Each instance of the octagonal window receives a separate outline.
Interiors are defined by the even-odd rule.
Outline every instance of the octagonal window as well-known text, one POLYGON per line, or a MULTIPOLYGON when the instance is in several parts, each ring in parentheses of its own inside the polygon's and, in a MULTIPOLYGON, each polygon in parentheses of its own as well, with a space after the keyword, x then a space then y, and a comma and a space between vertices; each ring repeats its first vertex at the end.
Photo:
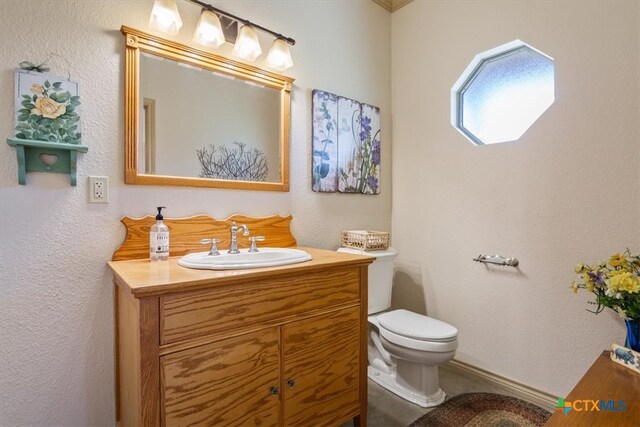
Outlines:
POLYGON ((493 144, 518 140, 527 130, 554 102, 554 64, 552 58, 521 41, 517 40, 476 55, 452 88, 451 122, 453 126, 472 142, 477 145, 493 144))

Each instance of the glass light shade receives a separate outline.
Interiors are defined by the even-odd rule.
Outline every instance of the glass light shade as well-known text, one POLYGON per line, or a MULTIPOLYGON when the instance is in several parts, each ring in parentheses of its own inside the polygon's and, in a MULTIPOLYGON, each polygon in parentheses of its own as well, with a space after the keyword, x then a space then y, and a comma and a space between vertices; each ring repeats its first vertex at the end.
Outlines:
POLYGON ((267 57, 267 63, 270 67, 275 69, 279 71, 283 71, 291 67, 293 63, 288 43, 284 40, 280 38, 276 38, 271 48, 267 57))
POLYGON ((177 35, 179 30, 183 24, 176 5, 175 0, 155 0, 151 15, 149 22, 149 28, 171 35, 177 35))
POLYGON ((193 37, 193 41, 201 45, 214 48, 218 48, 225 40, 220 20, 216 14, 208 10, 203 10, 201 14, 193 37))
POLYGON ((232 53, 237 56, 250 62, 253 62, 262 52, 256 32, 252 27, 245 25, 240 29, 239 34, 235 43, 232 53))

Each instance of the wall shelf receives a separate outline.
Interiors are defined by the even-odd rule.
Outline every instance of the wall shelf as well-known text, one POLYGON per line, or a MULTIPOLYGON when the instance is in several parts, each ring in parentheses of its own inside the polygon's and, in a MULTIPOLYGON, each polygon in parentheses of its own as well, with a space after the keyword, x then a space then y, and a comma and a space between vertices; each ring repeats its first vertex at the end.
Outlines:
POLYGON ((16 148, 18 164, 18 180, 20 185, 26 185, 26 172, 40 172, 65 173, 70 175, 71 186, 76 186, 77 182, 76 171, 77 173, 77 153, 80 152, 84 153, 88 152, 88 147, 84 145, 41 141, 12 138, 8 138, 7 144, 16 148))

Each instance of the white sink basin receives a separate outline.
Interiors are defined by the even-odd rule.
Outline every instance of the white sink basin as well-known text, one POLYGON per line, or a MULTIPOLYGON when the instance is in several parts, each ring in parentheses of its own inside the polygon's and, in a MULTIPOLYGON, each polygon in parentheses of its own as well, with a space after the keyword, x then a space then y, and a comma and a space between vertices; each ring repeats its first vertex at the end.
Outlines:
POLYGON ((249 253, 247 249, 240 250, 241 254, 229 254, 225 251, 220 251, 220 255, 213 256, 206 252, 200 252, 188 254, 184 256, 178 261, 178 265, 189 268, 198 269, 226 270, 237 269, 246 269, 288 265, 307 261, 312 259, 311 255, 304 251, 296 249, 284 248, 259 248, 259 252, 255 252, 249 253))

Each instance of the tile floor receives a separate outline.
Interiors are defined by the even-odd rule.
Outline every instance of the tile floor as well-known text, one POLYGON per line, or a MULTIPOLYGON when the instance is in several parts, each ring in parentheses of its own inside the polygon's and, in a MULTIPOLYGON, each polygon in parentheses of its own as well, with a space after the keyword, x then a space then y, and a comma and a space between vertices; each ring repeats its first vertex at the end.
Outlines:
MULTIPOLYGON (((368 427, 405 427, 433 408, 422 408, 403 399, 387 391, 369 379, 368 384, 368 427)), ((486 381, 469 378, 449 369, 445 366, 439 368, 440 376, 440 385, 449 398, 467 392, 487 392, 512 395, 507 389, 486 381)), ((352 422, 347 422, 340 427, 353 426, 352 422)))

